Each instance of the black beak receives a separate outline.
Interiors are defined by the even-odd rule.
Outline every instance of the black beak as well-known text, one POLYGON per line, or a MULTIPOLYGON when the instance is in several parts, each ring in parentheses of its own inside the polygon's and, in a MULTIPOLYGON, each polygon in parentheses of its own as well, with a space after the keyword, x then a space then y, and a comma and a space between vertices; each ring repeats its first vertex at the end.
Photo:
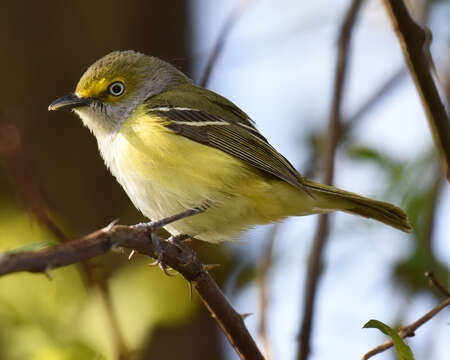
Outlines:
POLYGON ((88 98, 81 98, 77 96, 74 94, 69 94, 69 95, 58 98, 49 105, 48 110, 51 111, 63 109, 71 109, 75 108, 89 105, 92 101, 92 99, 88 98))

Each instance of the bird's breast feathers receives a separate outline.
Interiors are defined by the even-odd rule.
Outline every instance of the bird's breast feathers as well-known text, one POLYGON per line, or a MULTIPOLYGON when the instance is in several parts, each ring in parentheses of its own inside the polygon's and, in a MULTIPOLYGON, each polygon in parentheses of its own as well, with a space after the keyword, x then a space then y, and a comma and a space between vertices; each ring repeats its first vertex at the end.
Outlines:
MULTIPOLYGON (((239 160, 221 151, 192 141, 176 134, 164 125, 164 118, 137 110, 123 125, 120 132, 99 143, 100 150, 107 165, 138 209, 147 217, 156 220, 175 214, 190 208, 210 204, 217 208, 232 201, 241 191, 245 193, 248 189, 242 185, 242 179, 249 186, 266 186, 254 170, 239 160)), ((186 232, 193 236, 210 231, 206 228, 214 227, 216 223, 223 222, 223 210, 209 209, 207 213, 174 223, 168 230, 175 234, 186 232), (206 221, 209 216, 211 224, 206 221), (197 219, 202 221, 197 223, 197 219)), ((237 216, 243 215, 235 210, 237 216)))

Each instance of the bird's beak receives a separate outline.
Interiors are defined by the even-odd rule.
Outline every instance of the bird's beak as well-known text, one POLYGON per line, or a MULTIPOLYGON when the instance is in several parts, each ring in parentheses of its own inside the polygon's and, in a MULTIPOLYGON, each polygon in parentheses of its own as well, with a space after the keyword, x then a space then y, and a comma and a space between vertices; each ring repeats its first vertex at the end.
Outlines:
POLYGON ((69 94, 69 95, 58 98, 49 105, 48 110, 51 111, 62 109, 71 109, 75 108, 89 105, 92 101, 92 99, 79 97, 77 95, 73 94, 69 94))

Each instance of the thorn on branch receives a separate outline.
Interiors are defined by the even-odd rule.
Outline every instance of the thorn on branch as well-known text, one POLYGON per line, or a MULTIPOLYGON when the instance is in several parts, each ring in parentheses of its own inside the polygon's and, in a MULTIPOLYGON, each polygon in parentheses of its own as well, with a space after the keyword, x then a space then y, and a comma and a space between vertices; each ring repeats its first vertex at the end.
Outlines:
POLYGON ((50 282, 51 280, 52 282, 53 278, 51 274, 51 268, 49 265, 43 272, 43 273, 47 278, 50 282))
POLYGON ((136 252, 134 249, 132 249, 128 257, 128 260, 132 260, 132 259, 134 256, 136 252))
POLYGON ((117 224, 118 224, 119 220, 120 219, 116 218, 103 228, 100 230, 103 232, 108 233, 113 227, 114 226, 117 224))
POLYGON ((203 267, 203 269, 207 271, 217 268, 221 266, 220 264, 204 264, 203 267))
POLYGON ((243 320, 244 320, 253 315, 255 314, 251 313, 243 313, 241 314, 240 315, 243 320))

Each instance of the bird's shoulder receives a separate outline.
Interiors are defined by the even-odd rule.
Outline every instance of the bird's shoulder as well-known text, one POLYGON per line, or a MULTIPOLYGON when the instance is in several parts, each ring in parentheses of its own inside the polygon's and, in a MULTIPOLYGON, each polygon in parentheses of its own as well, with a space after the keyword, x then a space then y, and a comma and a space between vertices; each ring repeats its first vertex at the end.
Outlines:
POLYGON ((146 99, 145 104, 145 108, 150 111, 161 109, 163 111, 177 110, 182 111, 194 111, 208 115, 212 119, 222 120, 234 124, 243 126, 257 131, 255 124, 246 113, 233 103, 224 97, 212 91, 202 87, 191 84, 183 84, 164 92, 146 99))
POLYGON ((272 147, 264 136, 257 130, 253 121, 241 109, 225 98, 209 90, 191 84, 181 85, 145 100, 145 110, 150 117, 155 116, 165 121, 165 127, 177 134, 194 141, 220 150, 241 160, 247 164, 290 183, 299 188, 306 191, 303 185, 303 178, 287 159, 272 147))

